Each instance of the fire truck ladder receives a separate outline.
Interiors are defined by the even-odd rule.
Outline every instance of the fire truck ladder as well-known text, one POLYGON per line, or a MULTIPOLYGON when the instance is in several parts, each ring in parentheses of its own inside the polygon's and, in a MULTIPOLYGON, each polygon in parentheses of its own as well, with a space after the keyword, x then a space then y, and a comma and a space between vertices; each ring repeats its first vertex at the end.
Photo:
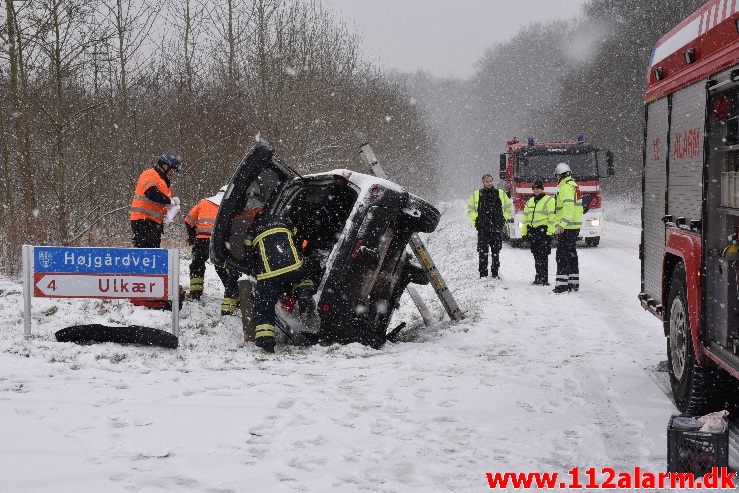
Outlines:
MULTIPOLYGON (((459 321, 464 318, 464 314, 458 306, 452 294, 435 265, 425 246, 417 233, 413 233, 411 237, 409 246, 420 263, 436 293, 452 321, 459 321)), ((366 165, 368 165, 374 174, 380 178, 385 179, 389 179, 384 170, 379 163, 369 144, 365 144, 360 147, 360 157, 366 165)), ((409 286, 407 289, 411 297, 421 313, 425 323, 429 324, 428 310, 417 292, 409 286)))

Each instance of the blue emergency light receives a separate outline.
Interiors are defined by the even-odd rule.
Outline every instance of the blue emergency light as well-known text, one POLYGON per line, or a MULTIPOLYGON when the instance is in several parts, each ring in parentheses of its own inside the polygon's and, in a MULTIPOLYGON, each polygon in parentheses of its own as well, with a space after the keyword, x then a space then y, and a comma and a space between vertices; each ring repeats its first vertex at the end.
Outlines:
POLYGON ((579 135, 577 139, 578 142, 580 143, 584 142, 584 137, 583 135, 579 135))
POLYGON ((529 137, 528 140, 528 145, 534 145, 535 139, 533 137, 529 137))

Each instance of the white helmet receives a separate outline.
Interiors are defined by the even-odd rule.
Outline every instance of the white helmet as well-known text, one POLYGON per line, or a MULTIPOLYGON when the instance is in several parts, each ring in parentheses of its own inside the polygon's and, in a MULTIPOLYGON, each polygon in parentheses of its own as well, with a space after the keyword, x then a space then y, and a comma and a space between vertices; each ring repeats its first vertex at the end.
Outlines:
POLYGON ((566 163, 562 162, 557 165, 555 169, 555 175, 559 175, 563 174, 567 172, 571 172, 570 166, 566 163))

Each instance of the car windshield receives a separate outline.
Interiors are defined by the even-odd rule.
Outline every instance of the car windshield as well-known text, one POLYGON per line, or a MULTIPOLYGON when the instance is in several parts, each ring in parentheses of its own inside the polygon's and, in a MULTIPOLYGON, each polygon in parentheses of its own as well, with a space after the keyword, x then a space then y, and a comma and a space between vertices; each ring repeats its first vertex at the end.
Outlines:
POLYGON ((596 157, 594 152, 579 154, 553 154, 520 156, 516 170, 516 178, 529 181, 539 178, 545 180, 549 179, 554 176, 554 171, 557 165, 562 162, 567 163, 570 167, 572 175, 575 179, 587 177, 598 177, 598 173, 596 157))

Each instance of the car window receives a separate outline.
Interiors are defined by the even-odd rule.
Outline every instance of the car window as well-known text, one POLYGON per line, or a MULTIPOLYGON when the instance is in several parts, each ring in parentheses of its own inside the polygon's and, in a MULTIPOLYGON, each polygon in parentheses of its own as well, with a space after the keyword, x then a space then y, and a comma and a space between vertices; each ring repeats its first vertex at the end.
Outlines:
POLYGON ((277 173, 271 169, 264 169, 249 183, 246 186, 246 201, 243 210, 244 212, 249 211, 262 206, 269 201, 275 191, 281 183, 281 179, 277 173))
POLYGON ((291 198, 285 212, 297 227, 304 239, 308 240, 312 248, 319 249, 332 249, 339 237, 347 222, 348 218, 357 199, 357 193, 345 184, 334 184, 327 186, 305 186, 291 198))

